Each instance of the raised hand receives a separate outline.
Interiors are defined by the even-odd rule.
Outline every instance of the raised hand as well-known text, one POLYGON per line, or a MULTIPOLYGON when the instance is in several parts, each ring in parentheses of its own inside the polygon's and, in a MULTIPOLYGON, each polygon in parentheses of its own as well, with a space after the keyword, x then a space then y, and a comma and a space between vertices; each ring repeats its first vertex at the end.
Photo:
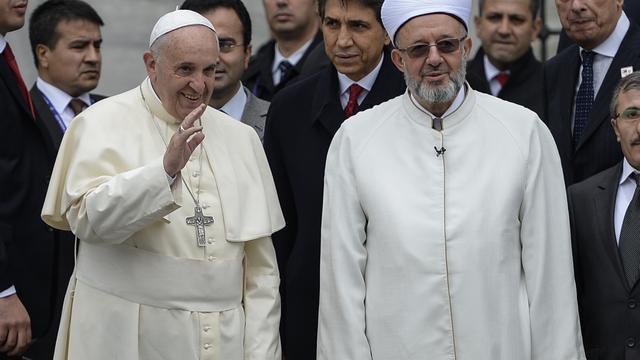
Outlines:
POLYGON ((194 126, 195 121, 203 114, 206 108, 206 104, 201 104, 185 117, 178 130, 171 138, 167 147, 163 160, 164 168, 167 174, 173 177, 184 168, 191 155, 198 145, 203 141, 205 136, 202 132, 202 126, 194 126))

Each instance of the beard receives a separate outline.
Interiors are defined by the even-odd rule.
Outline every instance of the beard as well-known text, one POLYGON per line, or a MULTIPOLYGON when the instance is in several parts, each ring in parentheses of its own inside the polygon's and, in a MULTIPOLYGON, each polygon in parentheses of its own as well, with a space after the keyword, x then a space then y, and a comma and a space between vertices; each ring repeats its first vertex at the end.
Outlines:
POLYGON ((466 59, 462 56, 460 68, 450 74, 450 79, 446 85, 433 86, 420 80, 413 79, 406 71, 404 74, 406 84, 408 89, 417 97, 423 100, 427 103, 436 104, 446 103, 452 101, 456 96, 464 84, 466 75, 466 59))

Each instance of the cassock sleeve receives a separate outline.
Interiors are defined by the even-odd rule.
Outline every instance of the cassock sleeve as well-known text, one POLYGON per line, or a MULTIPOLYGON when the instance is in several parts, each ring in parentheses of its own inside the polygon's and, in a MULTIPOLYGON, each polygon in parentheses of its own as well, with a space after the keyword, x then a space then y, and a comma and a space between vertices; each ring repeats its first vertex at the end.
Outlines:
POLYGON ((370 347, 365 332, 365 296, 366 292, 365 269, 367 260, 366 237, 366 218, 358 197, 353 164, 353 154, 349 138, 341 128, 333 139, 328 154, 325 172, 321 243, 319 316, 317 360, 352 359, 371 360, 370 347))
POLYGON ((522 255, 522 262, 529 306, 532 360, 564 359, 569 360, 584 359, 584 355, 580 330, 573 270, 567 200, 560 160, 555 143, 549 131, 540 120, 535 122, 529 141, 529 156, 527 162, 527 174, 524 196, 520 211, 522 255))
POLYGON ((245 283, 244 304, 246 324, 245 329, 245 360, 281 360, 281 350, 279 332, 280 313, 279 278, 275 253, 270 236, 245 242, 245 283))

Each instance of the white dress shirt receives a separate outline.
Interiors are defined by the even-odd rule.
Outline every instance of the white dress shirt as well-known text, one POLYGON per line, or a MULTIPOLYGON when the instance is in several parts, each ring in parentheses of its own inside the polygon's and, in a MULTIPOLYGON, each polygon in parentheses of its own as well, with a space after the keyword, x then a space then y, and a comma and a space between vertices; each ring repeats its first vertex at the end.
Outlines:
MULTIPOLYGON (((487 81, 489 84, 492 95, 497 96, 501 89, 502 89, 502 85, 500 83, 495 77, 502 72, 490 62, 486 54, 485 53, 483 60, 486 77, 487 81)), ((510 74, 510 71, 506 71, 506 73, 510 74)))
POLYGON ((0 36, 0 54, 2 54, 6 46, 7 42, 3 35, 1 33, 0 36))
POLYGON ((242 85, 242 83, 234 96, 226 103, 218 110, 220 110, 237 120, 241 120, 247 100, 247 96, 242 85))
MULTIPOLYGON (((594 101, 603 82, 607 72, 630 26, 630 22, 623 10, 614 30, 606 40, 592 50, 595 54, 593 62, 593 74, 594 96, 594 101)), ((578 76, 578 81, 575 88, 574 103, 571 117, 572 131, 575 118, 575 107, 576 99, 579 87, 582 81, 582 66, 581 64, 578 76)), ((580 57, 584 49, 580 46, 580 57)))
POLYGON ((633 168, 629 163, 625 157, 623 160, 623 167, 616 197, 614 216, 614 223, 616 239, 619 245, 620 234, 624 218, 628 207, 633 197, 636 188, 636 184, 635 180, 631 179, 630 175, 635 172, 640 172, 639 170, 633 168))
MULTIPOLYGON (((68 128, 71 121, 75 116, 74 112, 70 106, 70 101, 75 98, 60 89, 38 77, 36 81, 36 86, 47 98, 51 103, 51 104, 64 123, 66 128, 68 128)), ((87 106, 91 106, 91 99, 89 93, 86 93, 76 97, 82 100, 87 106)))
POLYGON ((282 74, 278 67, 281 62, 286 60, 294 66, 300 61, 306 51, 312 43, 313 39, 311 39, 287 58, 279 50, 277 42, 274 44, 275 49, 275 53, 274 60, 272 66, 272 70, 273 82, 275 85, 279 84, 281 80, 282 74))
POLYGON ((348 76, 338 72, 338 76, 340 91, 340 101, 343 109, 345 108, 348 102, 349 98, 349 90, 350 86, 356 83, 363 88, 363 90, 358 97, 357 101, 359 106, 364 99, 371 90, 376 80, 378 75, 381 68, 384 57, 381 56, 380 60, 374 69, 368 74, 364 77, 358 81, 351 80, 348 76))

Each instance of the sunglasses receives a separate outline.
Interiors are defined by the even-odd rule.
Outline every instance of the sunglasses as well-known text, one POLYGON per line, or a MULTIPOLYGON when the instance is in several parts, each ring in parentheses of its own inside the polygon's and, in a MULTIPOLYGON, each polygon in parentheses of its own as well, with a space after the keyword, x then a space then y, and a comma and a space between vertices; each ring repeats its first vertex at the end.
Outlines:
POLYGON ((640 119, 640 109, 635 107, 629 107, 620 113, 616 113, 614 117, 614 119, 619 119, 624 121, 627 122, 633 123, 640 119))
POLYGON ((448 54, 457 51, 460 47, 461 42, 467 37, 466 35, 461 38, 448 38, 442 39, 438 41, 434 44, 422 43, 417 43, 413 45, 409 46, 405 48, 398 48, 398 50, 407 54, 409 58, 414 59, 418 59, 423 58, 427 56, 429 52, 431 47, 436 47, 439 53, 444 54, 448 54))

